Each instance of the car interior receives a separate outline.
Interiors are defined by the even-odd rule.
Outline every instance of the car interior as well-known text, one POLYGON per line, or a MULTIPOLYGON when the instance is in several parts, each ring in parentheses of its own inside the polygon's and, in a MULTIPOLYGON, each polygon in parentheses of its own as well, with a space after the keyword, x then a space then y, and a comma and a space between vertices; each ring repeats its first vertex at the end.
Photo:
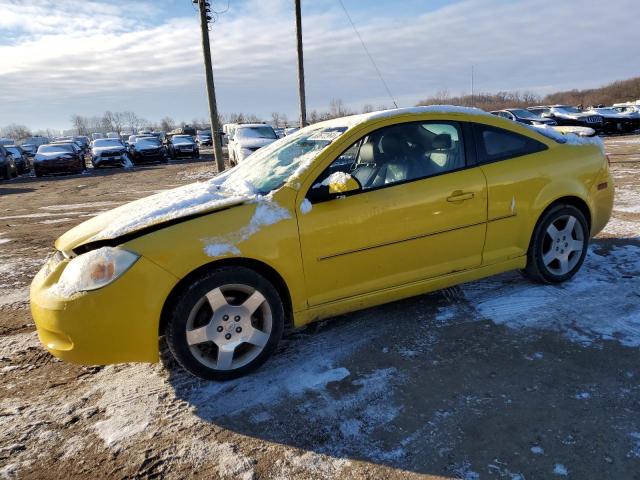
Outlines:
POLYGON ((325 178, 338 171, 348 173, 359 182, 363 190, 377 188, 385 185, 432 176, 464 167, 463 145, 456 126, 452 124, 421 124, 417 123, 389 127, 378 130, 365 137, 349 149, 331 165, 323 177, 325 178))

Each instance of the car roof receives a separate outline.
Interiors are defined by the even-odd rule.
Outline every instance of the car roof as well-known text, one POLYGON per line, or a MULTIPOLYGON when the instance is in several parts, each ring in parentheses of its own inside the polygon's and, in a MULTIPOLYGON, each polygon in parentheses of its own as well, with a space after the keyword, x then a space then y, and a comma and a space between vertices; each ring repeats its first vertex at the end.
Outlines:
POLYGON ((248 123, 246 124, 238 124, 237 127, 239 129, 247 127, 248 128, 263 127, 267 127, 272 128, 270 125, 262 123, 248 123))

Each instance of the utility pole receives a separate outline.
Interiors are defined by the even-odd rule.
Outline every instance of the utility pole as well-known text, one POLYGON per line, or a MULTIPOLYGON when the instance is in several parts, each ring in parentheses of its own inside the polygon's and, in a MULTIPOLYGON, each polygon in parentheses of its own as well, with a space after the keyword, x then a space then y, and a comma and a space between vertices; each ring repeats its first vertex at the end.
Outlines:
POLYGON ((302 33, 301 10, 301 0, 294 0, 295 4, 296 27, 297 49, 298 73, 299 100, 300 106, 300 128, 307 126, 306 111, 306 101, 305 86, 304 71, 303 50, 302 33))
POLYGON ((209 12, 210 3, 205 0, 193 0, 198 3, 199 8, 202 37, 202 45, 204 57, 205 71, 210 117, 211 130, 214 149, 214 155, 217 171, 221 172, 225 169, 222 151, 221 137, 218 132, 220 131, 213 75, 209 35, 209 22, 212 18, 206 14, 209 12))
POLYGON ((471 106, 473 107, 475 106, 474 95, 474 65, 472 65, 471 68, 471 106))

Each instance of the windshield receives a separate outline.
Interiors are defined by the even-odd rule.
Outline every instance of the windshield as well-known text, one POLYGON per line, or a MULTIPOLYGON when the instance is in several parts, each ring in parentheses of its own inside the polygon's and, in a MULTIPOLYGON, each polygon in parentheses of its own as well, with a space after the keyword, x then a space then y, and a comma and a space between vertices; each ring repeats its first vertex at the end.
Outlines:
POLYGON ((31 152, 35 150, 35 146, 30 144, 23 144, 22 147, 23 150, 31 152))
POLYGON ((193 139, 191 136, 187 135, 177 135, 173 137, 172 142, 177 143, 194 143, 193 139))
POLYGON ((563 106, 559 107, 557 107, 554 109, 561 112, 570 113, 581 113, 583 112, 579 109, 575 107, 569 106, 563 106))
POLYGON ((508 111, 512 112, 515 115, 520 118, 538 118, 538 116, 532 112, 522 109, 513 109, 508 111))
POLYGON ((261 138, 276 139, 277 137, 272 127, 266 126, 259 126, 255 127, 241 127, 237 129, 237 136, 241 138, 261 138))
POLYGON ((43 145, 38 148, 38 153, 72 153, 73 149, 71 145, 67 144, 61 144, 57 145, 43 145))
POLYGON ((99 140, 94 140, 93 144, 94 148, 97 147, 111 147, 115 146, 119 147, 123 146, 121 142, 122 141, 120 141, 116 139, 97 139, 99 140))
POLYGON ((620 112, 617 111, 612 108, 596 108, 592 110, 594 110, 599 113, 604 114, 609 114, 618 115, 620 112))
POLYGON ((153 137, 144 137, 142 138, 137 138, 136 140, 136 144, 138 144, 148 146, 148 145, 159 146, 160 142, 157 138, 153 137))
POLYGON ((248 185, 255 192, 264 195, 280 187, 293 175, 299 170, 306 168, 326 147, 347 130, 347 127, 318 127, 304 130, 279 140, 259 150, 228 172, 224 178, 225 183, 248 185))
POLYGON ((20 150, 16 147, 5 147, 6 149, 7 150, 15 156, 21 157, 21 153, 20 150))

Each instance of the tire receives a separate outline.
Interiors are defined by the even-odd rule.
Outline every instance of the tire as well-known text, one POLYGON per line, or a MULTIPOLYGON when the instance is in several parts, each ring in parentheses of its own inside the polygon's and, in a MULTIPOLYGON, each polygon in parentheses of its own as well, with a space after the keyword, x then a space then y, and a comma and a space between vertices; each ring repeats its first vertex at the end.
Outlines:
POLYGON ((242 267, 224 267, 212 271, 197 279, 183 291, 172 309, 166 331, 166 338, 169 349, 176 360, 185 370, 198 377, 209 380, 228 380, 242 376, 254 370, 264 363, 276 348, 284 330, 284 306, 278 293, 271 283, 255 271, 242 267), (226 347, 224 351, 217 345, 226 347))
POLYGON ((584 215, 580 210, 571 205, 559 204, 546 211, 536 225, 529 249, 526 268, 524 272, 526 276, 535 281, 542 283, 561 283, 573 277, 581 267, 588 249, 589 239, 589 227, 584 215))

